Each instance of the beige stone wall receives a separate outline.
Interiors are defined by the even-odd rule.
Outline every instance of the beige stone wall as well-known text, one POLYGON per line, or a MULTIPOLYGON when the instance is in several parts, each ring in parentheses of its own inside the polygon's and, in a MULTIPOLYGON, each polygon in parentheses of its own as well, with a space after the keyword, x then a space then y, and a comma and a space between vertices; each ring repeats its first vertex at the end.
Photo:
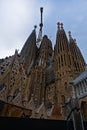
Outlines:
MULTIPOLYGON (((19 107, 15 105, 6 103, 4 102, 2 102, 2 109, 0 111, 0 116, 11 117, 24 117, 22 116, 30 117, 32 113, 32 111, 28 109, 22 108, 24 107, 19 107)), ((0 104, 1 106, 1 101, 0 104)))

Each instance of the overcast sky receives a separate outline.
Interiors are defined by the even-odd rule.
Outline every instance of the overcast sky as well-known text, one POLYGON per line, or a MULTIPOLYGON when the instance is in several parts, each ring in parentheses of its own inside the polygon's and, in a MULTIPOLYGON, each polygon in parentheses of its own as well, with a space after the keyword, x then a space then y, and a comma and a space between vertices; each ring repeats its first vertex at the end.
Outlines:
POLYGON ((0 0, 0 58, 4 58, 7 56, 13 55, 15 51, 15 49, 21 50, 25 42, 32 31, 34 27, 34 25, 37 25, 37 36, 38 34, 40 19, 40 7, 43 7, 43 25, 44 23, 43 30, 43 35, 46 34, 50 38, 54 45, 56 40, 57 24, 55 23, 60 22, 62 22, 66 33, 68 37, 68 31, 71 31, 72 33, 72 37, 75 38, 76 38, 77 43, 83 55, 86 62, 87 62, 87 0, 0 0))

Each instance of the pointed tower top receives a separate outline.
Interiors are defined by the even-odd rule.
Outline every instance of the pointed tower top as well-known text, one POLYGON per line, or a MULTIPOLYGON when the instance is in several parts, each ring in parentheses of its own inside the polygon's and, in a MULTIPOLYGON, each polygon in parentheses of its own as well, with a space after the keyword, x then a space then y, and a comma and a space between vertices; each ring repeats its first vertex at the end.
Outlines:
POLYGON ((18 51, 19 50, 15 49, 15 55, 18 55, 18 51))
POLYGON ((69 38, 70 40, 72 36, 71 35, 71 31, 68 32, 69 36, 69 38))
MULTIPOLYGON (((33 29, 31 34, 30 35, 27 39, 23 47, 22 48, 21 52, 20 53, 22 57, 25 57, 26 55, 29 56, 31 54, 29 54, 31 50, 31 48, 35 47, 34 48, 36 47, 36 33, 35 29, 33 29)), ((33 53, 34 53, 34 52, 33 51, 33 53)))
POLYGON ((57 24, 58 26, 58 30, 63 30, 63 23, 58 22, 57 24))
POLYGON ((69 41, 72 42, 73 42, 73 37, 72 39, 71 31, 68 32, 69 36, 69 41))
POLYGON ((76 45, 76 39, 74 37, 74 42, 76 45))
POLYGON ((43 23, 42 20, 43 8, 43 7, 40 8, 41 15, 41 19, 40 28, 42 32, 43 23))
POLYGON ((68 33, 71 38, 71 31, 68 32, 68 33))
POLYGON ((61 29, 63 29, 63 23, 61 23, 61 29))
POLYGON ((38 25, 34 25, 34 29, 36 30, 37 26, 38 25))
POLYGON ((61 27, 61 23, 59 22, 56 24, 58 25, 58 29, 62 28, 61 27))
POLYGON ((42 28, 43 26, 42 19, 43 7, 40 8, 41 16, 41 23, 39 25, 40 27, 38 36, 37 41, 37 46, 39 49, 40 44, 42 40, 42 28))

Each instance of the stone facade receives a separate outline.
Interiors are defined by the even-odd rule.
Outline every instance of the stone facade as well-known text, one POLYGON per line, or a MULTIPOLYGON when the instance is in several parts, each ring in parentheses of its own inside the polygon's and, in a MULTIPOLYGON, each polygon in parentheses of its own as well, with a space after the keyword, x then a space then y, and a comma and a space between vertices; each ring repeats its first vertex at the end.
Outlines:
MULTIPOLYGON (((5 103, 17 106, 27 110, 32 111, 30 118, 36 118, 57 119, 66 119, 67 113, 67 111, 65 107, 63 107, 66 101, 72 97, 72 89, 69 83, 72 79, 73 80, 80 74, 85 70, 85 66, 86 64, 79 48, 77 44, 75 39, 72 38, 70 30, 69 33, 69 39, 68 39, 62 23, 58 23, 58 28, 56 36, 56 42, 53 49, 51 40, 49 39, 47 35, 43 36, 40 42, 40 46, 38 48, 37 44, 36 33, 36 28, 34 29, 28 38, 23 47, 20 53, 16 50, 14 55, 7 57, 3 59, 0 59, 0 100, 5 102, 5 103)), ((12 116, 14 115, 9 115, 12 116)))

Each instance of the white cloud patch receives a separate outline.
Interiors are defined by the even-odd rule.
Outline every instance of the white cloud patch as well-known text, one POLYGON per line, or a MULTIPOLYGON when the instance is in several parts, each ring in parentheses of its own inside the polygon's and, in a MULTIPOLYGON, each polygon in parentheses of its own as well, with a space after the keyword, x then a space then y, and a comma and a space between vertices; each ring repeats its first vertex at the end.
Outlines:
MULTIPOLYGON (((43 30, 43 34, 47 34, 48 36, 53 42, 55 45, 56 38, 55 40, 56 36, 57 27, 56 23, 59 21, 64 23, 64 28, 66 32, 66 34, 69 30, 72 32, 72 36, 76 38, 79 46, 85 57, 85 58, 87 62, 87 56, 85 51, 87 50, 87 26, 87 4, 87 0, 60 0, 55 1, 53 0, 9 0, 0 0, 0 58, 3 58, 10 55, 13 55, 15 51, 15 49, 19 49, 19 51, 21 50, 26 40, 32 31, 35 24, 38 25, 39 25, 40 21, 40 7, 43 7, 43 23, 44 25, 43 30)), ((38 33, 39 28, 38 26, 37 31, 38 33)))
POLYGON ((40 6, 45 6, 46 9, 48 13, 44 13, 44 17, 48 17, 46 16, 50 13, 49 12, 48 2, 45 0, 45 4, 42 3, 44 2, 40 2, 36 0, 5 0, 1 0, 0 3, 0 20, 1 18, 0 25, 0 47, 0 58, 13 54, 16 48, 20 50, 22 47, 27 38, 30 34, 35 24, 39 24, 40 20, 40 12, 39 10, 40 6))

